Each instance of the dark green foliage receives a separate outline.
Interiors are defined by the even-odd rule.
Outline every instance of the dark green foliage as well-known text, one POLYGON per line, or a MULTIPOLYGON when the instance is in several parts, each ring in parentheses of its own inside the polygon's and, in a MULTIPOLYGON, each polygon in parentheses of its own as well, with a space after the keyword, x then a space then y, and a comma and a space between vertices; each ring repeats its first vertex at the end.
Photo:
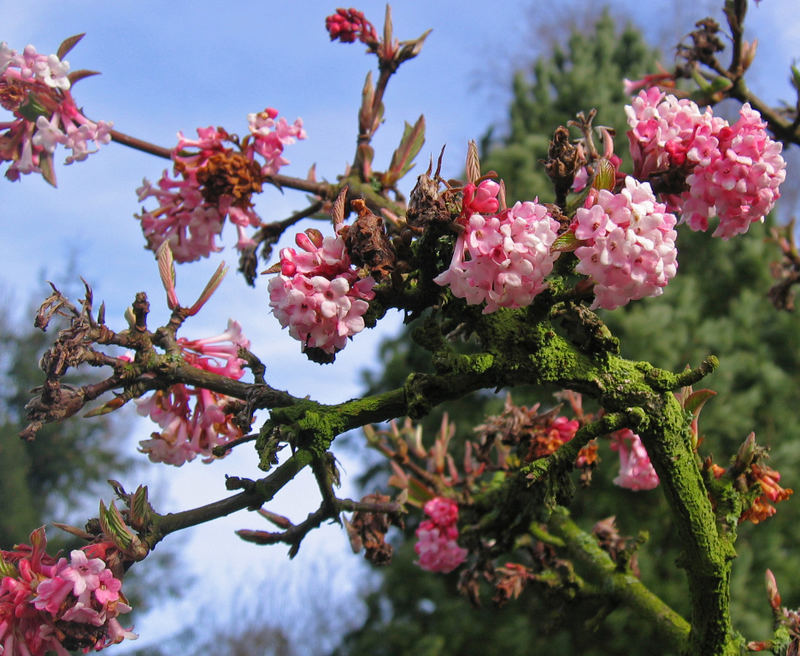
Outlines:
MULTIPOLYGON (((799 487, 796 473, 800 468, 800 437, 795 416, 800 403, 800 334, 797 315, 775 311, 765 294, 772 283, 768 264, 779 256, 778 247, 768 241, 768 225, 754 224, 747 235, 726 242, 683 229, 679 233, 679 272, 661 297, 632 304, 623 312, 607 313, 606 321, 620 338, 624 356, 647 359, 657 366, 677 370, 690 363, 693 367, 709 352, 718 355, 722 366, 701 384, 718 392, 702 411, 700 429, 705 441, 700 446, 701 455, 713 454, 715 462, 725 467, 750 431, 755 431, 758 443, 771 447, 770 465, 782 473, 782 483, 789 487, 799 487)), ((736 547, 740 559, 733 565, 732 614, 738 628, 754 639, 767 635, 770 619, 763 590, 764 569, 773 569, 785 598, 791 594, 790 582, 796 581, 796 561, 787 557, 800 541, 800 507, 794 498, 779 505, 777 515, 758 526, 743 524, 736 547)), ((790 608, 798 599, 783 599, 790 608)))
MULTIPOLYGON (((0 496, 3 500, 3 511, 0 515, 0 546, 7 548, 16 543, 27 542, 30 531, 49 521, 80 520, 74 513, 75 507, 87 503, 87 494, 94 492, 109 497, 109 489, 105 482, 112 472, 117 476, 131 465, 131 460, 121 455, 118 441, 109 437, 114 429, 109 418, 82 419, 77 417, 61 424, 45 426, 34 441, 22 442, 18 434, 26 425, 24 405, 30 398, 30 390, 41 384, 44 376, 37 364, 42 353, 53 337, 38 330, 18 328, 4 325, 0 334, 0 346, 3 356, 0 360, 2 383, 0 390, 0 496)), ((48 539, 55 546, 64 546, 66 534, 49 528, 48 539)))
MULTIPOLYGON (((795 416, 800 403, 800 336, 795 315, 777 313, 765 295, 771 283, 768 264, 780 254, 766 239, 769 227, 755 224, 747 235, 725 242, 681 228, 679 232, 679 272, 662 297, 635 302, 603 317, 622 343, 622 355, 676 371, 687 365, 695 366, 711 352, 720 357, 721 367, 700 385, 718 392, 701 413, 702 454, 725 467, 751 429, 760 443, 772 447, 772 466, 782 472, 785 486, 800 487, 794 472, 800 471, 800 442, 795 416)), ((533 589, 498 611, 489 601, 478 611, 456 593, 456 575, 433 575, 416 568, 410 539, 399 549, 378 590, 367 598, 370 614, 363 628, 349 635, 337 654, 434 654, 438 656, 533 653, 598 655, 666 654, 657 635, 627 609, 604 608, 588 603, 564 607, 533 589)), ((532 78, 521 72, 515 78, 508 136, 482 155, 482 171, 493 169, 506 181, 510 199, 553 199, 542 165, 552 131, 580 110, 599 109, 597 122, 617 129, 617 154, 625 150, 622 77, 637 78, 654 70, 654 56, 633 27, 619 35, 606 14, 598 21, 595 36, 572 35, 567 48, 535 63, 532 78)), ((642 581, 685 617, 689 607, 684 571, 676 565, 679 550, 663 496, 657 491, 635 493, 613 487, 617 457, 603 444, 600 465, 590 490, 578 492, 570 510, 585 529, 613 513, 622 534, 635 536, 643 528, 651 537, 638 552, 642 581)), ((796 560, 791 557, 800 541, 800 505, 794 499, 780 505, 777 516, 758 526, 741 525, 731 591, 734 626, 750 639, 767 638, 771 619, 763 587, 764 569, 773 569, 789 608, 800 601, 790 590, 796 579, 796 560)), ((427 368, 426 353, 403 336, 386 343, 382 356, 385 372, 379 377, 368 375, 370 392, 398 386, 409 372, 427 368)), ((500 398, 485 392, 446 407, 458 428, 457 439, 467 438, 486 413, 498 411, 500 398)), ((553 405, 546 391, 513 390, 517 403, 553 405)), ((432 441, 440 416, 436 413, 425 422, 425 436, 432 441)), ((413 518, 406 536, 413 534, 413 518)))
MULTIPOLYGON (((580 111, 587 113, 595 107, 599 111, 595 124, 614 128, 617 132, 617 144, 624 144, 627 127, 622 107, 628 100, 623 91, 622 78, 637 79, 655 69, 656 53, 646 45, 640 32, 628 24, 621 32, 606 11, 597 22, 593 34, 572 33, 564 50, 557 47, 551 57, 538 59, 529 71, 518 71, 514 76, 508 133, 498 145, 488 141, 489 151, 482 157, 482 170, 496 170, 505 181, 510 200, 531 200, 538 195, 542 202, 552 202, 554 198, 550 183, 540 162, 545 158, 553 132, 558 125, 565 125, 580 111)), ((574 137, 581 136, 573 129, 574 137)))

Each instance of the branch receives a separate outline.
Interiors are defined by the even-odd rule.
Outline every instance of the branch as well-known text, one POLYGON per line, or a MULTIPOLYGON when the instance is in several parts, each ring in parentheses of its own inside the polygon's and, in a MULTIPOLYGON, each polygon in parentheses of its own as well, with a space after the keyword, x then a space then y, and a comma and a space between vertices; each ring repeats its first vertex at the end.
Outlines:
POLYGON ((793 122, 785 118, 749 90, 743 78, 738 78, 728 93, 732 97, 743 103, 748 103, 759 112, 768 125, 770 130, 781 142, 800 145, 800 126, 797 121, 793 122))
POLYGON ((255 509, 272 499, 276 493, 297 475, 313 459, 307 451, 298 451, 288 460, 269 475, 256 481, 237 482, 246 489, 235 496, 193 509, 162 515, 154 514, 152 524, 143 539, 151 550, 161 540, 171 533, 204 523, 233 513, 246 508, 255 509))
MULTIPOLYGON (((641 617, 653 624, 676 652, 686 653, 689 642, 690 626, 688 622, 648 589, 641 581, 630 573, 619 571, 617 565, 606 551, 601 548, 593 536, 581 530, 570 518, 564 508, 558 508, 552 513, 549 523, 549 528, 555 535, 563 540, 570 555, 587 568, 590 578, 594 579, 600 589, 629 607, 641 617)), ((690 652, 694 653, 712 653, 710 652, 690 652)))
POLYGON ((168 160, 172 160, 172 151, 168 149, 123 133, 113 129, 109 131, 113 141, 122 145, 168 160))

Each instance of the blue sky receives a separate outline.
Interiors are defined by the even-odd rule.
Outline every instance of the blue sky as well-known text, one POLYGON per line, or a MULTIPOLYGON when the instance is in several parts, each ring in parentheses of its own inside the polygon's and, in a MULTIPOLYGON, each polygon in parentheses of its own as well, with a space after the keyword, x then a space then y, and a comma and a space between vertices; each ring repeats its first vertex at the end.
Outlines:
MULTIPOLYGON (((179 129, 190 135, 197 126, 220 125, 233 132, 246 131, 246 114, 272 105, 290 120, 302 116, 309 139, 286 149, 291 164, 281 172, 302 177, 314 162, 319 176, 333 179, 352 158, 361 85, 374 62, 359 45, 330 44, 323 27, 324 16, 336 7, 328 2, 217 2, 95 1, 15 3, 0 0, 0 38, 17 50, 32 42, 40 52, 54 52, 63 37, 85 31, 88 35, 68 56, 72 69, 90 68, 103 74, 76 84, 73 95, 91 118, 112 120, 119 130, 171 148, 179 129)), ((148 291, 153 309, 151 326, 168 316, 153 260, 131 215, 139 209, 134 191, 144 177, 157 180, 166 162, 113 144, 79 164, 57 167, 58 190, 29 175, 16 184, 0 180, 0 219, 5 231, 4 267, 0 275, 0 294, 23 304, 46 276, 61 276, 70 258, 107 306, 109 324, 122 327, 122 312, 138 290, 148 291)), ((540 26, 554 34, 552 4, 534 0, 509 0, 489 6, 483 3, 441 0, 427 3, 398 2, 394 7, 395 34, 405 39, 434 28, 420 56, 402 67, 386 95, 386 121, 375 140, 377 169, 386 164, 406 121, 412 122, 424 112, 428 128, 423 160, 446 144, 445 176, 459 176, 468 141, 504 119, 510 73, 528 54, 547 45, 540 26)), ((330 403, 358 394, 360 370, 373 363, 381 335, 395 332, 400 319, 390 316, 379 330, 362 333, 340 354, 335 365, 321 368, 299 356, 299 347, 268 313, 264 279, 250 290, 233 271, 204 312, 187 326, 187 337, 220 333, 229 316, 238 319, 267 365, 271 385, 330 403)), ((261 548, 241 544, 230 532, 239 527, 259 527, 255 519, 243 515, 200 529, 186 542, 188 570, 202 577, 209 608, 217 591, 269 575, 276 590, 300 579, 312 562, 325 558, 331 571, 354 572, 335 584, 337 594, 354 594, 359 570, 338 529, 331 528, 311 538, 296 561, 288 563, 281 547, 261 548)), ((800 20, 795 0, 765 0, 747 17, 751 33, 762 38, 750 85, 771 102, 792 97, 788 81, 788 63, 800 54, 800 20)), ((256 475, 249 450, 207 467, 197 462, 178 470, 151 467, 142 477, 159 489, 164 511, 204 503, 225 495, 221 474, 256 475)), ((712 2, 615 2, 614 8, 647 28, 654 39, 674 25, 675 42, 712 2)), ((209 261, 178 267, 178 295, 192 301, 222 257, 236 267, 233 229, 224 230, 225 251, 209 261)), ((282 219, 304 204, 303 194, 267 190, 256 206, 264 220, 282 219)), ((198 608, 195 601, 139 623, 143 643, 169 630, 198 608)), ((275 509, 298 519, 311 510, 315 501, 305 481, 277 499, 275 509)), ((359 6, 380 30, 384 4, 370 0, 359 6)), ((315 595, 313 587, 295 584, 297 609, 304 607, 303 594, 315 595)), ((137 439, 143 439, 152 428, 142 421, 134 424, 137 439)), ((346 472, 356 474, 359 463, 344 459, 346 472)), ((120 448, 133 448, 135 441, 129 439, 120 448)))

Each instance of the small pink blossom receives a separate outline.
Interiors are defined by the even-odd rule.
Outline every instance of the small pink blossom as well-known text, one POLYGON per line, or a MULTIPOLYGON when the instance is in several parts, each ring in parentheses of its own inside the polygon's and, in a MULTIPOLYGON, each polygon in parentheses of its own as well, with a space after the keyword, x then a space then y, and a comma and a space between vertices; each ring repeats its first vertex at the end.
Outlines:
POLYGON ((660 295, 668 282, 675 276, 677 269, 677 252, 675 246, 675 216, 667 212, 665 204, 657 203, 648 183, 641 183, 627 176, 624 187, 618 195, 602 188, 588 200, 591 206, 577 209, 573 224, 575 236, 584 243, 574 251, 579 260, 575 271, 594 279, 595 299, 591 307, 612 309, 625 305, 631 300, 660 295))
POLYGON ((207 203, 203 197, 197 180, 191 176, 178 180, 171 179, 165 169, 156 188, 146 178, 137 190, 140 202, 152 197, 156 199, 159 208, 152 211, 142 210, 142 214, 137 215, 149 249, 156 251, 164 241, 168 241, 175 260, 179 262, 190 262, 222 249, 216 243, 216 239, 222 230, 224 218, 217 208, 207 203))
POLYGON ((482 313, 491 313, 502 307, 518 308, 528 306, 545 287, 544 279, 552 270, 553 264, 559 253, 551 253, 550 249, 557 236, 559 225, 542 204, 527 201, 517 203, 511 208, 494 215, 472 214, 467 220, 463 233, 457 238, 451 263, 448 269, 433 280, 440 285, 448 285, 454 296, 465 299, 470 304, 486 303, 482 313))
POLYGON ((47 554, 45 533, 42 527, 31 533, 31 545, 18 545, 11 551, 0 550, 5 575, 0 582, 0 652, 5 656, 43 656, 54 653, 60 656, 70 656, 62 642, 68 640, 71 648, 78 646, 87 651, 91 649, 99 650, 123 639, 137 639, 137 634, 120 626, 118 616, 131 610, 121 593, 121 581, 115 577, 103 559, 86 557, 114 550, 108 542, 89 545, 83 549, 71 551, 70 560, 63 558, 56 560, 47 554))
POLYGON ((623 429, 614 433, 611 438, 611 448, 620 454, 620 472, 613 482, 617 485, 634 491, 649 490, 658 486, 659 480, 640 437, 629 429, 623 429))
POLYGON ((302 249, 299 253, 291 248, 282 249, 280 255, 280 273, 268 282, 271 310, 283 328, 289 327, 289 334, 303 344, 303 349, 311 347, 333 354, 344 348, 348 339, 365 328, 363 316, 369 308, 368 301, 373 299, 375 281, 371 276, 360 278, 347 253, 343 239, 339 237, 323 237, 314 231, 307 231, 296 236, 296 243, 302 249))
POLYGON ((105 569, 105 563, 99 558, 88 559, 83 551, 76 550, 71 551, 71 560, 69 565, 58 573, 61 578, 72 582, 73 586, 72 592, 76 597, 80 597, 87 589, 91 591, 96 589, 100 584, 99 573, 105 569))
POLYGON ((181 348, 184 359, 193 366, 237 380, 241 378, 243 374, 242 365, 246 362, 238 355, 240 347, 247 350, 250 346, 250 341, 244 335, 240 324, 233 319, 229 319, 226 331, 213 337, 191 340, 184 338, 179 338, 178 343, 181 348))
POLYGON ((20 175, 35 172, 43 174, 49 183, 55 184, 55 176, 52 169, 52 159, 58 145, 72 151, 65 159, 67 164, 82 160, 95 151, 89 144, 100 145, 110 142, 111 123, 91 121, 79 110, 70 90, 69 63, 60 61, 56 55, 40 55, 31 44, 18 54, 4 43, 0 45, 0 105, 13 114, 13 120, 0 123, 0 161, 12 162, 6 172, 6 178, 16 181, 20 175))
POLYGON ((564 416, 557 416, 552 422, 549 429, 550 432, 555 431, 557 432, 559 441, 563 444, 569 442, 575 435, 580 426, 579 420, 573 419, 571 420, 564 416))
POLYGON ((303 127, 302 119, 298 118, 291 124, 283 117, 275 120, 278 114, 277 109, 267 108, 262 112, 248 114, 247 118, 253 141, 249 151, 251 160, 254 153, 258 154, 265 160, 261 170, 263 175, 268 176, 277 174, 280 168, 289 163, 282 155, 285 146, 293 144, 298 139, 305 139, 307 135, 303 127))
POLYGON ((453 500, 442 497, 436 497, 425 503, 424 510, 431 519, 422 522, 416 532, 418 541, 415 545, 415 551, 419 557, 418 565, 428 571, 447 573, 453 570, 463 563, 467 555, 467 550, 457 544, 458 532, 456 524, 458 517, 458 506, 453 500))

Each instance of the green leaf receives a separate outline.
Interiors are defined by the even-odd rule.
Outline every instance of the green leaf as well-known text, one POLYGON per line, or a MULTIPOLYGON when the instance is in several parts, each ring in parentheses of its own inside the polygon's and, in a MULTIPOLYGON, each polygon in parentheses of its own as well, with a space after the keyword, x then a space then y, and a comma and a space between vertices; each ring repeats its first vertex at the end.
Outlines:
POLYGON ((687 397, 684 407, 687 411, 691 412, 696 415, 699 413, 703 405, 711 398, 717 394, 715 391, 708 389, 704 389, 695 391, 687 397))
POLYGON ((7 561, 3 558, 2 554, 0 554, 0 578, 5 577, 9 577, 16 578, 19 574, 17 568, 11 563, 7 561))
POLYGON ((31 122, 35 123, 39 116, 44 116, 49 118, 50 113, 38 100, 33 93, 29 93, 27 100, 19 106, 18 110, 17 110, 22 117, 31 122))
POLYGON ((399 145, 393 154, 389 169, 384 176, 384 183, 388 186, 390 186, 403 177, 413 166, 413 160, 419 152, 425 140, 425 120, 422 114, 412 127, 407 121, 404 127, 404 131, 399 145))
POLYGON ((42 177, 55 188, 57 186, 52 153, 45 152, 41 152, 39 166, 42 173, 42 177))
POLYGON ((100 501, 99 520, 101 529, 106 536, 123 552, 127 552, 132 545, 134 536, 124 521, 113 501, 109 507, 107 508, 102 500, 100 501))
POLYGON ((800 93, 800 71, 796 66, 792 65, 791 67, 791 82, 795 89, 800 93))
POLYGON ((551 247, 550 252, 570 252, 575 250, 582 242, 575 235, 573 231, 567 231, 557 237, 551 247))
POLYGON ((151 509, 148 499, 148 487, 140 485, 132 496, 130 503, 130 515, 131 523, 140 529, 144 528, 149 520, 151 509))
POLYGON ((591 186, 596 189, 600 190, 604 189, 609 190, 613 190, 616 178, 616 170, 609 160, 602 158, 596 163, 596 172, 591 186))

